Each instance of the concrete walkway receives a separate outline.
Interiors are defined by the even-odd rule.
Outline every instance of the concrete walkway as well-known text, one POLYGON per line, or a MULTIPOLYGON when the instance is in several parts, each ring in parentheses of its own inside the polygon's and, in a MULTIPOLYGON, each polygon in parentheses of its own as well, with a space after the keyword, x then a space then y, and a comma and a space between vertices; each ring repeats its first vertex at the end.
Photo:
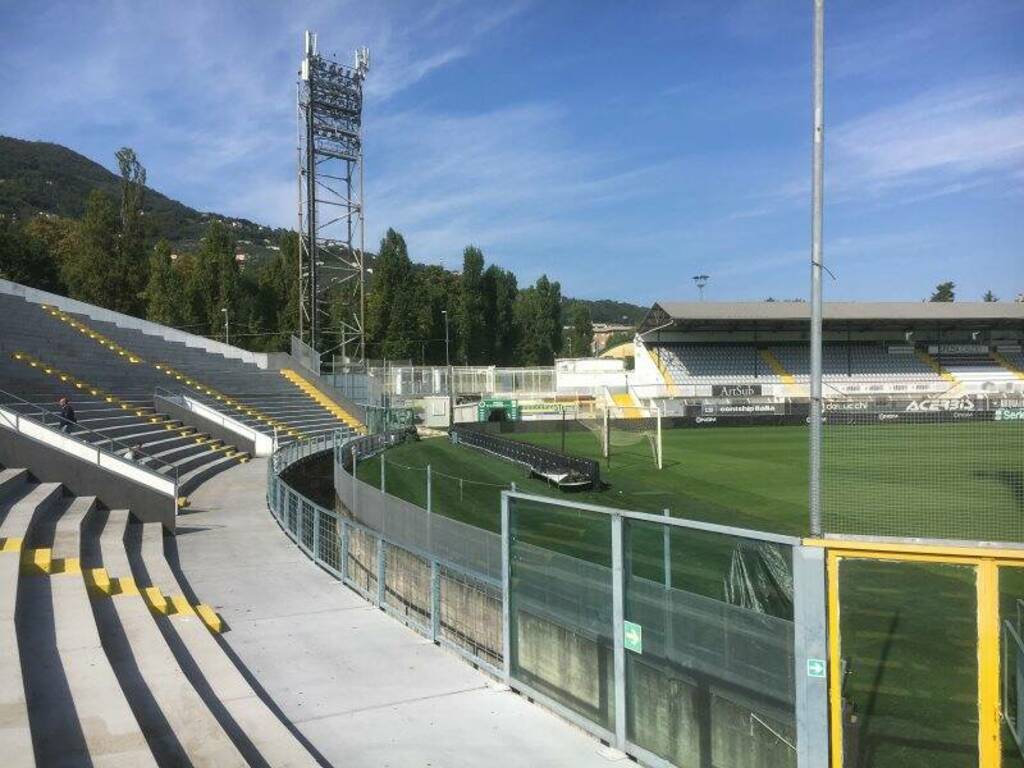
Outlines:
POLYGON ((179 517, 176 543, 181 572, 198 597, 216 608, 231 629, 221 637, 235 657, 326 763, 347 768, 448 768, 570 766, 609 768, 609 761, 600 754, 601 744, 548 712, 494 683, 491 679, 379 611, 310 562, 281 531, 265 506, 266 461, 261 458, 225 471, 192 494, 192 511, 179 517))

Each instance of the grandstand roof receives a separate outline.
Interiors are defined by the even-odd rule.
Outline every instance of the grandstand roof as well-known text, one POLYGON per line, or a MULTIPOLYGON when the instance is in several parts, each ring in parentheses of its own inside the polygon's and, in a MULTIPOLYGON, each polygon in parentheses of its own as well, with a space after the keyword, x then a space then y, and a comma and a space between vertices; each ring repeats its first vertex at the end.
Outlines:
MULTIPOLYGON (((988 326, 1024 325, 1024 303, 1010 302, 825 302, 823 310, 824 321, 833 323, 875 325, 918 325, 978 323, 988 326)), ((670 325, 674 327, 757 325, 782 325, 809 322, 811 306, 805 302, 683 302, 663 301, 654 304, 639 328, 641 332, 670 325)))

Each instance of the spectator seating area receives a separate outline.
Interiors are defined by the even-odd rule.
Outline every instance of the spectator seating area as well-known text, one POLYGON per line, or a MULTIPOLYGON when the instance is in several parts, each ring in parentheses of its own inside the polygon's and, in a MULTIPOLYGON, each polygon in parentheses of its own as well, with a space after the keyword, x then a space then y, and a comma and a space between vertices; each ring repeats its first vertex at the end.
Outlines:
POLYGON ((0 733, 6 766, 317 765, 304 745, 257 694, 213 636, 226 628, 213 608, 195 601, 172 569, 164 548, 172 553, 175 539, 165 537, 161 523, 135 523, 127 510, 107 510, 93 497, 69 496, 60 483, 37 483, 25 469, 0 468, 0 667, 0 733))
POLYGON ((0 293, 0 312, 4 318, 4 330, 0 338, 0 388, 4 405, 31 416, 44 409, 55 413, 60 396, 70 397, 78 418, 77 437, 90 443, 101 444, 123 455, 130 450, 137 460, 162 473, 176 475, 182 499, 203 481, 232 465, 249 460, 249 454, 155 410, 153 395, 158 389, 184 393, 265 434, 276 435, 281 442, 312 435, 362 429, 352 412, 319 392, 312 383, 295 371, 261 370, 255 365, 84 317, 0 293))
MULTIPOLYGON (((809 377, 809 353, 806 345, 783 345, 664 343, 649 345, 650 351, 676 383, 707 383, 780 382, 784 379, 771 363, 776 362, 795 382, 806 382, 809 377)), ((942 377, 936 368, 913 354, 890 354, 882 344, 835 343, 824 346, 823 367, 825 380, 886 381, 937 380, 942 377)))

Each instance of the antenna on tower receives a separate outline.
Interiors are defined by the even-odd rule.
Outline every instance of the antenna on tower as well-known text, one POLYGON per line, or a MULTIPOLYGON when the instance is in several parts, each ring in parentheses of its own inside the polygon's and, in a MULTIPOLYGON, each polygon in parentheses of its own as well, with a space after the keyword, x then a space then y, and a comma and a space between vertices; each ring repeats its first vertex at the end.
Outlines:
POLYGON ((699 292, 699 300, 704 301, 704 288, 707 284, 710 278, 710 276, 706 274, 699 274, 692 277, 699 292))

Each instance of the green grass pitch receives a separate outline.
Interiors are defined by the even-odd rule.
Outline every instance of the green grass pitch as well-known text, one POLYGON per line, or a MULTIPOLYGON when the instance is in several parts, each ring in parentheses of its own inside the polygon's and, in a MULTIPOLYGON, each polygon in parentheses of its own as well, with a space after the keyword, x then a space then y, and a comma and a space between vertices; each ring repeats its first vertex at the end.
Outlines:
MULTIPOLYGON (((629 446, 613 446, 610 464, 601 458, 598 437, 587 431, 566 432, 565 452, 600 460, 604 491, 564 493, 512 463, 440 438, 406 443, 387 452, 387 492, 426 506, 426 464, 433 470, 433 511, 494 531, 499 529, 500 491, 514 483, 520 491, 654 513, 668 509, 676 516, 795 535, 807 534, 807 427, 752 427, 664 430, 663 437, 664 469, 657 469, 646 437, 629 446)), ((862 766, 952 768, 976 764, 974 572, 952 566, 846 561, 841 570, 843 653, 851 668, 846 691, 859 710, 858 744, 862 766)), ((940 424, 899 424, 825 428, 825 519, 834 530, 911 536, 1024 540, 1024 427, 1018 423, 968 422, 940 424)), ((519 535, 527 541, 606 564, 609 556, 608 525, 573 514, 554 513, 548 508, 523 511, 519 535)), ((735 540, 677 532, 672 537, 673 584, 720 600, 735 540)), ((661 531, 637 525, 631 536, 633 572, 651 579, 663 579, 661 531)), ((1005 616, 1013 615, 1015 598, 1024 596, 1024 574, 1004 568, 1002 595, 1005 616)), ((524 432, 505 436, 560 450, 563 438, 559 432, 524 432)), ((359 478, 376 485, 381 479, 378 459, 361 464, 359 478)), ((1004 728, 1007 761, 1016 748, 1004 728)))

